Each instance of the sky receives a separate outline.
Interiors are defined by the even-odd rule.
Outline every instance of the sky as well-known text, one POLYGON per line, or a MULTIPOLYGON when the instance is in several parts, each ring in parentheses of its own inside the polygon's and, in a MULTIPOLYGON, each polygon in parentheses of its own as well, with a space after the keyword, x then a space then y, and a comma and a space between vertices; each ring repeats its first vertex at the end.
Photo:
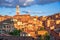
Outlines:
POLYGON ((60 13, 60 0, 0 0, 0 15, 8 15, 12 16, 16 14, 16 5, 19 5, 20 6, 19 10, 20 8, 19 12, 20 10, 20 14, 28 14, 28 13, 33 16, 37 16, 35 15, 40 16, 45 16, 52 15, 58 13, 60 13))

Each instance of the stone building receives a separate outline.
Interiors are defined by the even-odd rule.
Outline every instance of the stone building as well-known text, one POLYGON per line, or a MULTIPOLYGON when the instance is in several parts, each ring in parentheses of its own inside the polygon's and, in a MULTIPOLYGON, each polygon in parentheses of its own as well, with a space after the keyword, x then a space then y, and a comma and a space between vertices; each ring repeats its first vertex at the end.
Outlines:
MULTIPOLYGON (((6 33, 10 32, 14 30, 14 26, 13 21, 10 21, 13 19, 10 18, 8 18, 0 22, 0 33, 6 33)), ((8 15, 8 17, 9 17, 9 16, 8 15)))

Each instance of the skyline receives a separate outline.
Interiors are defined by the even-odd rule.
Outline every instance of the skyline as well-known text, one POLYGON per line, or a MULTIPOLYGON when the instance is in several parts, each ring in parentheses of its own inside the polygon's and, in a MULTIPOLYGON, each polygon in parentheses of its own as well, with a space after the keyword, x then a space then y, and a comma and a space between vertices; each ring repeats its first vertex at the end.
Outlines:
MULTIPOLYGON (((45 4, 42 3, 42 4, 40 3, 38 4, 36 3, 37 4, 31 5, 32 3, 28 5, 31 5, 31 6, 26 5, 26 6, 24 6, 23 7, 20 5, 20 14, 26 14, 29 13, 30 15, 35 16, 36 14, 37 16, 48 16, 48 15, 51 15, 56 13, 60 13, 60 7, 59 6, 60 6, 60 1, 57 1, 57 2, 50 2, 46 4, 46 1, 44 2, 45 4)), ((10 6, 7 5, 7 6, 3 6, 1 5, 2 3, 0 5, 0 15, 9 15, 12 16, 16 14, 16 6, 15 7, 13 7, 14 5, 10 7, 10 6)), ((29 2, 30 3, 31 1, 29 2)), ((16 5, 18 5, 16 4, 16 5)), ((32 0, 33 1, 33 0, 32 0)), ((3 2, 4 3, 4 2, 3 2)))

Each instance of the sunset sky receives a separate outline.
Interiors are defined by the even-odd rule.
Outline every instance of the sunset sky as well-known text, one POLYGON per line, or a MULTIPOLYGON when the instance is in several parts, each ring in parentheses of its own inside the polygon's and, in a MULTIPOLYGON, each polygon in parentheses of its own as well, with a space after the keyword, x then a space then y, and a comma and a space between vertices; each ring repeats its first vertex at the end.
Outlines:
POLYGON ((31 15, 36 16, 34 15, 42 16, 46 16, 51 15, 57 13, 59 13, 60 11, 60 0, 0 0, 0 15, 10 15, 11 16, 15 15, 16 11, 16 5, 19 5, 20 7, 20 14, 25 14, 29 13, 31 15))

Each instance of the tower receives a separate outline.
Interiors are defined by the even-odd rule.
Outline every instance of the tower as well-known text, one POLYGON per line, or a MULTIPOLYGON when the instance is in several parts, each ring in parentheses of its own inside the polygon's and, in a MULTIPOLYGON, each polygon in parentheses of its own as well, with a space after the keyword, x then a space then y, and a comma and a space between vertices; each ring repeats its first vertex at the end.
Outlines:
POLYGON ((16 15, 19 15, 19 5, 17 5, 16 8, 16 15))

